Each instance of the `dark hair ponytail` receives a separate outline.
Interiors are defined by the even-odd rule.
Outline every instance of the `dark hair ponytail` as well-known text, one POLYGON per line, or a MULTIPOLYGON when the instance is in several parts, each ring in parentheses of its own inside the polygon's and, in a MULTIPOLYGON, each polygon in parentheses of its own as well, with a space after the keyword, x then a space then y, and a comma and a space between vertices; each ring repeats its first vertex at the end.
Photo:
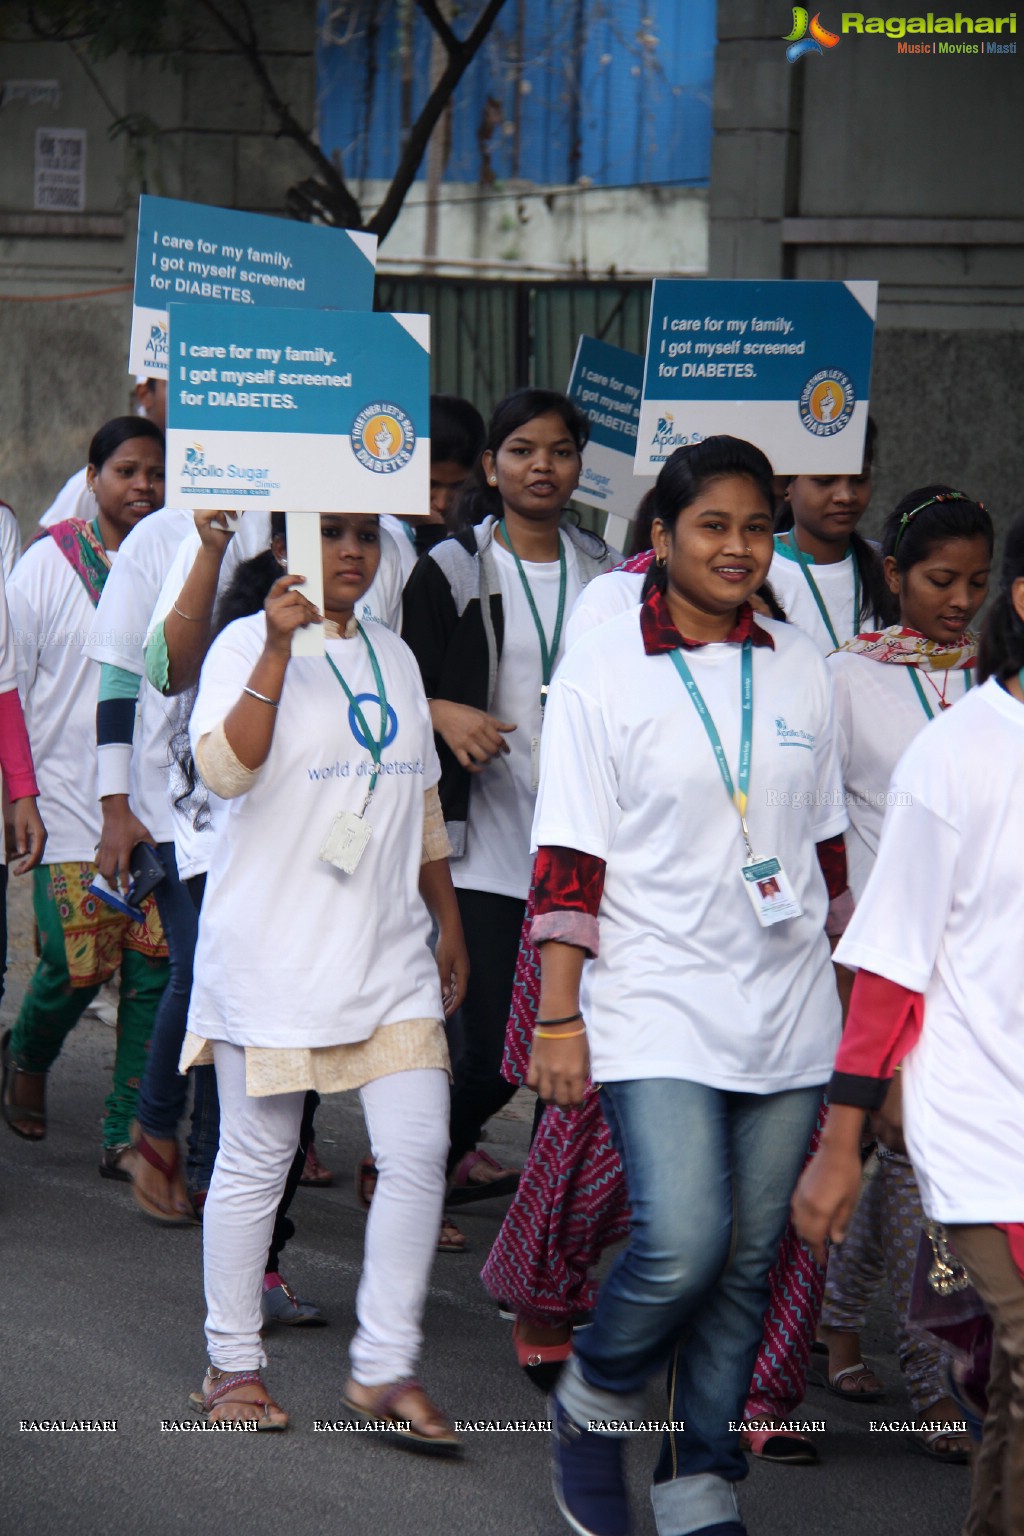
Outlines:
POLYGON ((881 558, 876 548, 855 531, 851 531, 849 540, 850 550, 857 567, 860 582, 861 600, 859 613, 854 616, 854 621, 859 631, 865 623, 884 627, 898 620, 898 601, 890 591, 886 582, 881 558))
POLYGON ((567 396, 555 391, 531 387, 518 389, 504 398, 494 410, 488 427, 486 441, 470 475, 464 483, 454 510, 455 526, 460 531, 479 524, 488 516, 501 517, 502 503, 498 488, 489 484, 482 464, 482 451, 496 454, 506 439, 536 417, 553 413, 561 417, 580 454, 589 440, 589 423, 586 417, 567 396))
POLYGON ((978 655, 978 677, 981 682, 992 676, 1005 680, 1017 674, 1024 666, 1024 623, 1015 610, 1012 599, 1012 589, 1015 581, 1024 578, 1024 513, 1019 513, 1011 524, 1006 538, 998 592, 989 609, 983 628, 978 655))

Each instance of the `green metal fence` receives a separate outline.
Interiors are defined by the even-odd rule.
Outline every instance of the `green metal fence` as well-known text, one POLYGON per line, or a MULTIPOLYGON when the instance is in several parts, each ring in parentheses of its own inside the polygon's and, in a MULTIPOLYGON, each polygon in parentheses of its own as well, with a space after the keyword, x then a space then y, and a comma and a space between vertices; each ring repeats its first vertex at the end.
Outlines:
POLYGON ((459 394, 473 401, 485 416, 506 393, 523 383, 564 390, 580 334, 588 334, 642 355, 646 347, 651 283, 609 279, 570 282, 480 281, 445 278, 416 278, 381 275, 376 283, 376 307, 381 311, 427 313, 432 317, 432 390, 459 394))

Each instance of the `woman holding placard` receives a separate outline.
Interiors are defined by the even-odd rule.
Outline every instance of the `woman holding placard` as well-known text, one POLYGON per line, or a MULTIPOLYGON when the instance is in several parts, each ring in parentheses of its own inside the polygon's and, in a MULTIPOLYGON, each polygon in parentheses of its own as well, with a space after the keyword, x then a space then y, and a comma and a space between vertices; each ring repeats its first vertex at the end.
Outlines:
POLYGON ((251 1421, 263 1429, 283 1429, 288 1420, 262 1384, 261 1285, 274 1214, 297 1144, 305 1091, 360 1090, 378 1173, 356 1306, 359 1326, 351 1347, 352 1375, 343 1398, 349 1410, 421 1450, 452 1452, 458 1445, 452 1429, 412 1376, 420 1345, 422 1313, 444 1195, 449 1089, 443 1020, 463 999, 467 966, 436 788, 439 771, 427 705, 415 663, 402 643, 382 626, 360 624, 352 612, 377 572, 380 532, 374 516, 322 517, 326 656, 291 658, 292 635, 322 617, 297 589, 303 576, 288 573, 273 584, 262 614, 232 622, 216 639, 205 661, 190 727, 197 766, 209 788, 229 802, 212 859, 204 901, 182 1070, 212 1054, 221 1106, 220 1148, 203 1217, 210 1366, 196 1402, 211 1418, 251 1421), (435 957, 429 953, 430 908, 440 928, 435 957))
POLYGON ((738 1433, 788 1201, 807 1150, 840 1021, 825 925, 831 902, 845 899, 845 864, 839 838, 847 823, 834 744, 831 690, 824 662, 797 629, 755 615, 748 601, 765 579, 772 556, 771 468, 761 451, 737 439, 716 437, 674 454, 659 476, 654 538, 658 580, 643 605, 584 636, 566 657, 552 688, 535 824, 537 907, 532 936, 541 951, 541 998, 529 1078, 541 1097, 565 1106, 580 1105, 592 1077, 625 1170, 631 1213, 631 1237, 602 1285, 592 1328, 580 1334, 553 1396, 556 1494, 572 1528, 599 1536, 621 1536, 630 1526, 619 1436, 644 1415, 646 1380, 669 1360, 670 1425, 656 1473, 653 1500, 659 1529, 742 1536, 733 1487, 747 1472, 738 1433))

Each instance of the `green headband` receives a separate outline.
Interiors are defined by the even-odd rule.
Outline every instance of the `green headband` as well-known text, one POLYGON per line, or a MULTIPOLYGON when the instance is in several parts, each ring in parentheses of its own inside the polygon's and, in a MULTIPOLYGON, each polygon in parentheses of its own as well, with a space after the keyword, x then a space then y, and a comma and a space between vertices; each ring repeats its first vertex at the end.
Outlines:
MULTIPOLYGON (((933 505, 947 502, 960 501, 968 501, 972 499, 958 491, 950 491, 937 494, 924 502, 903 514, 900 519, 892 551, 894 558, 898 550, 900 542, 907 527, 920 512, 933 505)), ((983 503, 976 504, 984 510, 983 503)))

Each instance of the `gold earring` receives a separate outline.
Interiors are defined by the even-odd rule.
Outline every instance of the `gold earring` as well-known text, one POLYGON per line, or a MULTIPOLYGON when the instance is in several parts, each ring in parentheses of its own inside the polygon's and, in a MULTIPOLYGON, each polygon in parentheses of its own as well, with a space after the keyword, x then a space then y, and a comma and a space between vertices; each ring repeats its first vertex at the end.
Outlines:
POLYGON ((665 569, 667 565, 667 559, 666 555, 656 556, 655 564, 658 569, 661 570, 665 569))

